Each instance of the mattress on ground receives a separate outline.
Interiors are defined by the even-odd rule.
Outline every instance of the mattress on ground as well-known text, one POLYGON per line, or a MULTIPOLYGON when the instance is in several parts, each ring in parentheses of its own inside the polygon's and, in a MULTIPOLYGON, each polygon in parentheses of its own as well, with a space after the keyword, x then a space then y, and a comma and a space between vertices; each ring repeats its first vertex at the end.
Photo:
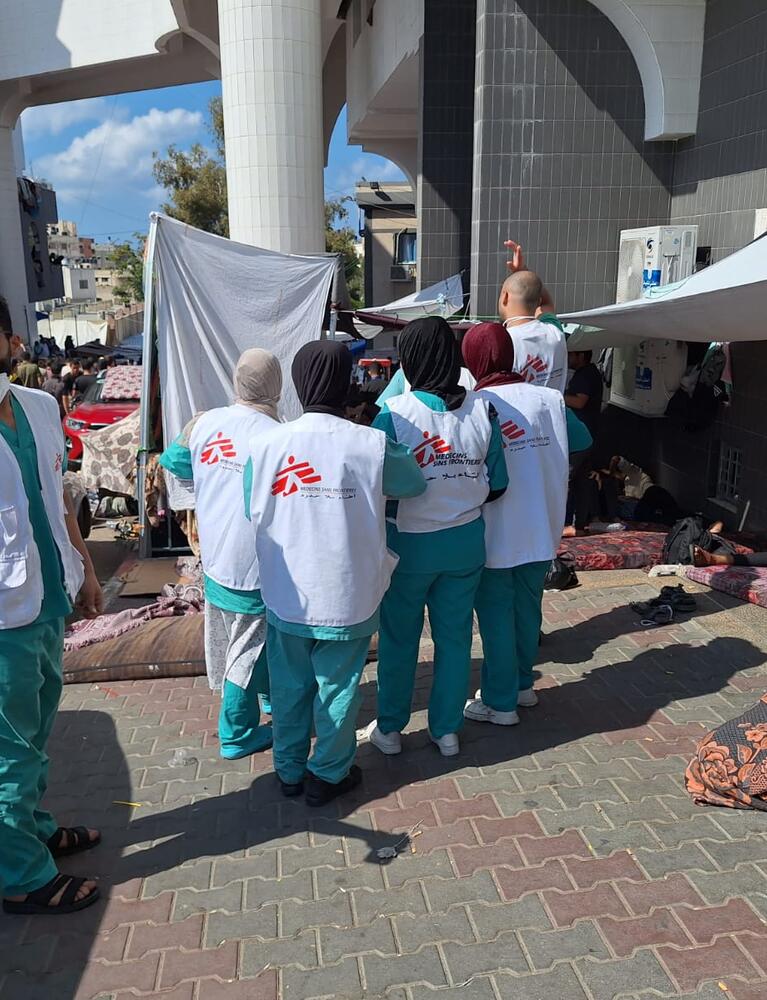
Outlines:
POLYGON ((735 566, 727 567, 691 567, 685 567, 685 574, 688 579, 708 586, 714 589, 738 598, 746 602, 767 608, 767 568, 735 566))
POLYGON ((111 639, 65 653, 63 661, 64 683, 90 683, 104 681, 130 680, 205 675, 203 628, 205 617, 201 614, 169 618, 160 618, 148 621, 132 631, 111 639))
POLYGON ((660 530, 631 530, 572 538, 563 539, 558 552, 559 556, 571 557, 574 561, 574 568, 581 571, 600 570, 639 569, 652 566, 662 561, 663 548, 668 529, 660 530))

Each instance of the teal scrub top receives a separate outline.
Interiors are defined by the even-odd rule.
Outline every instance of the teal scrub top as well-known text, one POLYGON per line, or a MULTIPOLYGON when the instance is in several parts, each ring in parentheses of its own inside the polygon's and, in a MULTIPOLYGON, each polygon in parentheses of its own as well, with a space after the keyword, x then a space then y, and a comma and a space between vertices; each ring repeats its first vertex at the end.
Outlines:
POLYGON ((567 430, 569 451, 571 454, 587 450, 593 445, 593 439, 591 433, 585 423, 567 406, 566 411, 567 430))
MULTIPOLYGON (((32 624, 36 625, 65 617, 71 613, 72 605, 65 589, 63 567, 44 504, 38 469, 37 452, 34 436, 21 404, 12 396, 11 403, 16 425, 15 432, 0 420, 0 434, 11 449, 18 464, 29 505, 29 515, 34 537, 40 556, 43 581, 43 600, 40 613, 32 624)), ((62 476, 66 468, 66 455, 63 455, 62 476)))
MULTIPOLYGON (((392 507, 389 512, 392 518, 387 523, 387 538, 389 546, 401 558, 396 572, 432 572, 469 571, 485 563, 484 522, 481 517, 467 524, 434 532, 408 533, 398 531, 393 519, 396 515, 396 508, 392 507)), ((497 419, 493 418, 490 444, 485 462, 491 491, 508 488, 508 474, 503 451, 502 437, 497 419)), ((384 401, 381 411, 375 419, 373 426, 383 430, 391 440, 397 440, 392 416, 384 401)), ((433 410, 444 412, 448 408, 442 399, 429 393, 415 390, 414 395, 433 410)))
MULTIPOLYGON (((241 590, 225 586, 210 578, 207 574, 203 574, 204 593, 206 600, 219 609, 237 614, 264 615, 265 609, 260 590, 241 590)), ((181 435, 165 449, 159 460, 160 464, 178 478, 187 481, 193 481, 193 470, 191 452, 189 448, 181 442, 181 435)))

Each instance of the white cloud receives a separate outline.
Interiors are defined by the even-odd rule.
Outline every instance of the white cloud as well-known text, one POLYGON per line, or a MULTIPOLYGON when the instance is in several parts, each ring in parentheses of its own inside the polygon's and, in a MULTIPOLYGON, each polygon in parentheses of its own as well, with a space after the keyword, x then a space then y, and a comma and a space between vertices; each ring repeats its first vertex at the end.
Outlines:
POLYGON ((95 200, 113 199, 115 191, 127 188, 139 193, 148 191, 151 184, 152 152, 163 152, 169 144, 186 142, 196 137, 202 130, 203 116, 201 112, 178 108, 167 111, 155 109, 126 121, 108 120, 73 140, 65 150, 40 157, 35 160, 35 172, 51 181, 61 198, 80 198, 92 195, 95 200))
POLYGON ((32 138, 44 135, 58 135, 71 126, 82 122, 103 120, 108 115, 108 102, 104 97, 99 97, 64 103, 34 107, 24 110, 21 119, 24 138, 32 138))

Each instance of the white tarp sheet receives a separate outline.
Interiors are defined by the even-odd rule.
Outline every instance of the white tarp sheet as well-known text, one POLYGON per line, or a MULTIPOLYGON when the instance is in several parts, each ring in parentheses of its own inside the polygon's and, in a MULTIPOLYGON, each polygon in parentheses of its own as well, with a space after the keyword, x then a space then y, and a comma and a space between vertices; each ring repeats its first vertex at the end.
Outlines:
POLYGON ((64 349, 66 337, 71 336, 75 345, 81 345, 98 339, 106 345, 108 327, 107 322, 73 315, 58 319, 42 319, 37 321, 37 329, 38 337, 53 337, 60 348, 64 349))
POLYGON ((623 339, 609 339, 604 335, 579 333, 581 349, 625 343, 630 340, 654 338, 699 342, 734 342, 767 340, 767 239, 763 236, 719 262, 677 283, 654 290, 651 296, 638 300, 560 316, 564 323, 596 328, 623 339))
MULTIPOLYGON (((410 321, 421 317, 438 315, 447 319, 463 308, 464 300, 461 275, 458 274, 381 307, 370 307, 359 311, 360 316, 368 313, 378 316, 385 316, 410 321)), ((355 326, 361 336, 371 339, 383 328, 379 325, 368 325, 355 321, 355 326)))
POLYGON ((281 412, 289 420, 301 413, 290 375, 290 365, 297 350, 306 343, 319 338, 337 259, 285 255, 237 243, 193 228, 164 216, 156 217, 155 271, 158 348, 165 441, 172 441, 196 412, 232 403, 232 375, 237 359, 246 348, 261 347, 274 353, 282 364, 284 383, 281 412))

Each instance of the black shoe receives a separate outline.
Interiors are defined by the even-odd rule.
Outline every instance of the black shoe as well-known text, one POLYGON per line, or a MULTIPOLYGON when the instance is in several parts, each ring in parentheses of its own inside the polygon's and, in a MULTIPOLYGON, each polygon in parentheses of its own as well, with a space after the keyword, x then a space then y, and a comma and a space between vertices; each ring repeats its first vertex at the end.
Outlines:
POLYGON ((361 769, 356 765, 352 765, 348 774, 342 781, 336 784, 330 783, 310 773, 307 781, 306 804, 313 807, 317 807, 327 804, 336 798, 352 790, 360 784, 362 779, 361 769))
POLYGON ((278 779, 283 796, 287 798, 292 798, 300 796, 304 790, 304 784, 302 780, 296 783, 288 783, 281 780, 278 775, 278 779))

